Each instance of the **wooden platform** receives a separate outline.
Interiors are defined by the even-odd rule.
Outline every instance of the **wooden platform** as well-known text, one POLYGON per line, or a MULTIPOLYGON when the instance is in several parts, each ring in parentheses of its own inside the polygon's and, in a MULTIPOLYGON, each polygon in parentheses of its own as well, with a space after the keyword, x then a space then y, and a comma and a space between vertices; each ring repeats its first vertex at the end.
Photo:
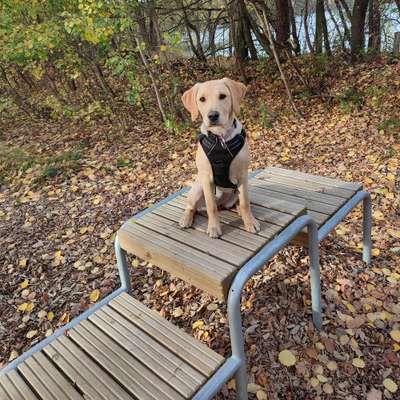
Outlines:
MULTIPOLYGON (((267 168, 250 180, 250 192, 251 204, 254 216, 260 221, 261 231, 256 234, 252 234, 245 231, 240 217, 233 211, 220 211, 223 235, 220 239, 212 239, 207 236, 207 216, 205 211, 197 215, 192 228, 183 230, 177 226, 185 207, 186 197, 185 193, 137 218, 133 217, 119 231, 120 244, 123 249, 166 270, 172 274, 219 298, 226 298, 230 284, 237 271, 263 246, 270 241, 296 218, 307 211, 320 226, 360 189, 361 185, 279 168, 267 168)), ((304 237, 299 236, 300 243, 304 245, 304 237)))
MULTIPOLYGON (((348 182, 322 176, 309 174, 297 171, 282 169, 283 168, 270 167, 258 174, 256 178, 252 180, 252 188, 265 196, 277 197, 294 203, 303 205, 307 209, 307 213, 313 217, 319 228, 349 200, 360 190, 362 190, 362 185, 358 183, 348 182)), ((295 243, 305 245, 307 241, 306 231, 302 233, 296 237, 295 243)))
POLYGON ((0 378, 0 400, 138 400, 177 400, 190 399, 193 395, 223 363, 224 358, 162 318, 155 312, 150 310, 127 294, 122 294, 103 307, 72 329, 20 364, 17 369, 0 378))

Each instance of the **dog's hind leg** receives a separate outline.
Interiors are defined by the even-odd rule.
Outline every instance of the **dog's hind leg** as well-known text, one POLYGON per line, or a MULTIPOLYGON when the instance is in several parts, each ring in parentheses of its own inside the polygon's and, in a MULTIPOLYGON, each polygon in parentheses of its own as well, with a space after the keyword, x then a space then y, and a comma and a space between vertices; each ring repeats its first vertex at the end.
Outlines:
POLYGON ((204 202, 204 198, 203 189, 201 184, 197 179, 188 194, 185 211, 180 221, 179 225, 183 228, 188 228, 192 225, 194 216, 196 212, 201 206, 204 202))

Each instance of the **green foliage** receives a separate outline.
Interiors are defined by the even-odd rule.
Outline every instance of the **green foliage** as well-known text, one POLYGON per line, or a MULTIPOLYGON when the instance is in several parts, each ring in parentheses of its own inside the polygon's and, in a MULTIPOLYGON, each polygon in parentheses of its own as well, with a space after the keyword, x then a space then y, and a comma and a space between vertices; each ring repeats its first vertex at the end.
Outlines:
POLYGON ((381 123, 378 128, 380 129, 378 130, 383 130, 387 132, 392 133, 396 132, 398 135, 400 132, 400 119, 396 118, 389 118, 381 123))
POLYGON ((336 96, 342 109, 346 113, 350 113, 355 110, 359 110, 363 107, 364 103, 364 93, 363 93, 354 87, 349 87, 351 88, 347 88, 343 94, 336 96))
POLYGON ((273 120, 270 111, 265 103, 261 103, 259 108, 260 122, 264 127, 269 129, 273 127, 273 120))

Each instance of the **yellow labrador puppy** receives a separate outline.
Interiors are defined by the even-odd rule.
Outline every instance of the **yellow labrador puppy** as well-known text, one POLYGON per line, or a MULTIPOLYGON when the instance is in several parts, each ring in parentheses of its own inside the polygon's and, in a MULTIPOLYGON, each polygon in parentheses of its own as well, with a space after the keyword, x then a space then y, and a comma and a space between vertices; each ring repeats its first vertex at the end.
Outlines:
POLYGON ((184 106, 191 114, 192 121, 196 120, 201 113, 202 119, 201 132, 196 156, 197 176, 188 196, 186 208, 180 223, 181 227, 186 228, 192 225, 194 216, 197 210, 206 206, 208 217, 208 226, 207 233, 214 238, 221 236, 222 232, 218 214, 218 208, 231 208, 239 202, 239 209, 246 230, 250 232, 257 232, 260 228, 259 224, 252 214, 250 207, 248 188, 248 170, 250 159, 249 149, 244 129, 237 118, 240 111, 240 103, 246 92, 246 86, 241 83, 227 78, 213 80, 202 83, 198 83, 184 93, 182 99, 184 106))

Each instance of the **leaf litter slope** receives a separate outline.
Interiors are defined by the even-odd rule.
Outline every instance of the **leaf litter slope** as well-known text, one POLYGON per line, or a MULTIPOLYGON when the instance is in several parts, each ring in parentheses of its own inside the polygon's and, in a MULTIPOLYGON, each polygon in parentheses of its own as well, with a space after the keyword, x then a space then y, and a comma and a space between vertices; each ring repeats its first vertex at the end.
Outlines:
MULTIPOLYGON (((243 120, 248 132, 253 156, 252 169, 275 165, 360 182, 373 194, 374 235, 373 264, 367 269, 360 260, 362 210, 356 209, 321 246, 322 286, 326 325, 323 332, 317 333, 310 322, 310 296, 307 255, 303 249, 290 247, 274 258, 264 270, 253 278, 245 290, 242 300, 250 381, 250 398, 288 399, 340 398, 353 399, 397 398, 400 375, 399 358, 400 302, 400 237, 398 207, 399 133, 392 121, 400 118, 399 64, 371 63, 341 69, 330 84, 330 100, 314 96, 296 97, 306 117, 301 120, 290 112, 279 80, 266 78, 254 68, 248 68, 253 77, 243 108, 243 120), (363 96, 361 105, 345 94, 354 86, 363 96)), ((0 193, 0 313, 2 317, 0 332, 0 361, 4 365, 116 288, 118 284, 112 245, 115 231, 129 216, 180 188, 194 175, 195 127, 176 134, 164 130, 157 119, 140 116, 139 121, 133 121, 129 134, 111 133, 112 126, 101 125, 89 129, 67 122, 33 122, 22 117, 15 120, 4 119, 2 143, 9 149, 22 148, 34 158, 24 172, 10 172, 9 180, 0 193), (43 177, 43 160, 74 151, 79 146, 80 156, 62 161, 60 169, 43 177)), ((135 296, 222 354, 229 355, 229 340, 225 306, 190 286, 137 259, 130 258, 135 296)), ((217 398, 234 399, 234 383, 230 381, 217 398)), ((193 83, 188 78, 185 87, 193 83)))

